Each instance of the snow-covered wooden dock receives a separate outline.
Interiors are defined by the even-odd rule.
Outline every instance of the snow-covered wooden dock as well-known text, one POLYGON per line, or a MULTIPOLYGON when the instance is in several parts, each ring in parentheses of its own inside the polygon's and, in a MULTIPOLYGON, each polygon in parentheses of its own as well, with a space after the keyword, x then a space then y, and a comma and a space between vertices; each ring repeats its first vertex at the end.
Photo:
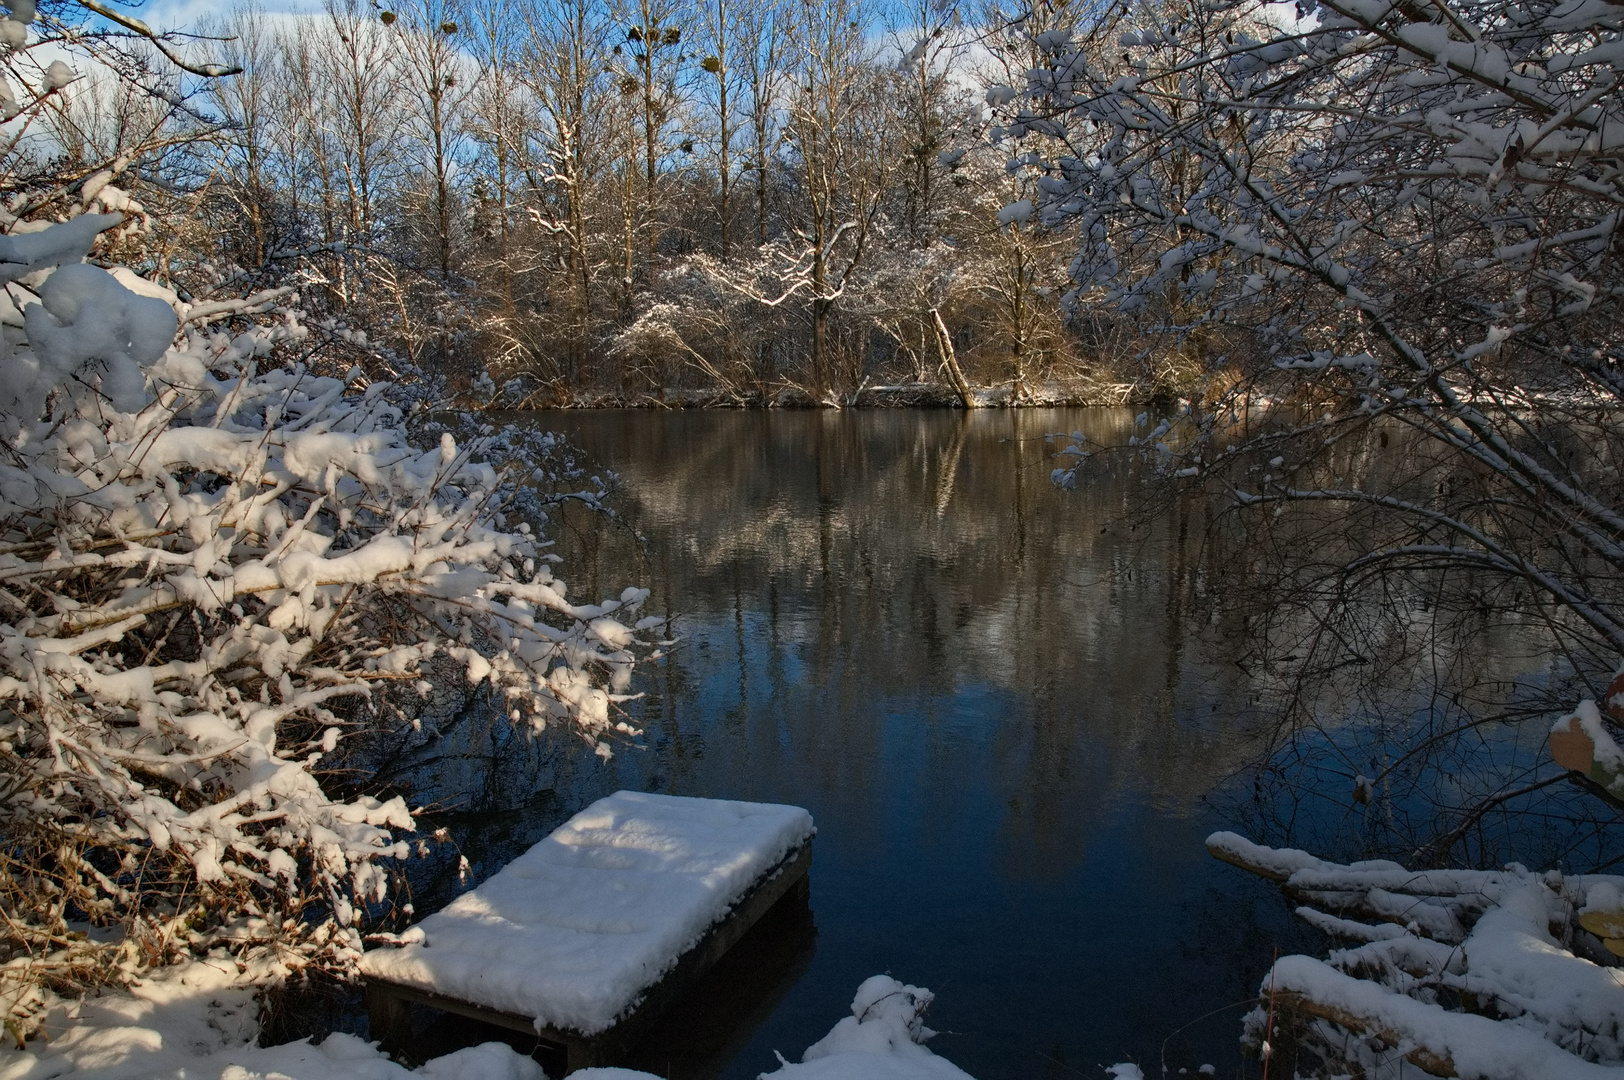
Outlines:
POLYGON ((592 804, 483 884, 399 936, 402 943, 368 951, 361 963, 373 1036, 390 1048, 409 1037, 409 1005, 417 1003, 527 1033, 563 1049, 569 1070, 612 1062, 631 1048, 671 1002, 704 973, 779 899, 806 885, 814 823, 806 810, 790 806, 621 792, 592 804))

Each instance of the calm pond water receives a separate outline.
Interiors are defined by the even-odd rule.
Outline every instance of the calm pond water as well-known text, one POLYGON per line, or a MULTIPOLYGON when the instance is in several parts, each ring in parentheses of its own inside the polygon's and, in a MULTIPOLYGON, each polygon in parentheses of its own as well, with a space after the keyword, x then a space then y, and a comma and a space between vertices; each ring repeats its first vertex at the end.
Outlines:
POLYGON ((1316 947, 1274 889, 1208 857, 1202 838, 1226 824, 1202 800, 1252 758, 1259 718, 1232 646, 1216 631, 1191 634, 1183 610, 1199 527, 1180 512, 1141 521, 1142 489, 1127 477, 1101 473, 1072 493, 1051 485, 1052 433, 1080 429, 1111 443, 1127 440, 1133 414, 1118 411, 576 412, 537 414, 533 422, 564 433, 623 482, 619 524, 566 514, 558 548, 572 596, 589 600, 634 582, 652 587, 651 612, 671 616, 681 643, 645 674, 636 714, 646 734, 603 766, 556 747, 526 767, 536 789, 506 814, 475 813, 452 829, 480 879, 591 799, 621 787, 805 805, 818 822, 810 901, 816 929, 790 930, 773 974, 730 973, 744 1016, 694 1019, 644 1065, 673 1075, 750 1080, 820 1038, 846 1010, 859 981, 881 971, 937 992, 932 1048, 981 1080, 1102 1075, 1098 1066, 1133 1059, 1154 1072, 1215 1064, 1221 1076, 1242 1076, 1237 1023, 1274 950, 1316 947), (707 1030, 701 1054, 682 1047, 701 1027, 707 1030))

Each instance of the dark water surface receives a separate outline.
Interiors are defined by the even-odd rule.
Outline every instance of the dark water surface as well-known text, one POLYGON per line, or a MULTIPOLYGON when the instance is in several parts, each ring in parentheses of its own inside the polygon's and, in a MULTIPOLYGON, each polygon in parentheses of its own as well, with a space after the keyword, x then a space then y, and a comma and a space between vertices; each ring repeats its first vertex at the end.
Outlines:
POLYGON ((1220 617, 1192 632, 1186 610, 1202 523, 1179 508, 1142 520, 1146 495, 1137 481, 1102 470, 1073 493, 1053 487, 1050 433, 1081 429, 1107 442, 1127 441, 1133 414, 1117 410, 793 412, 576 412, 536 414, 533 422, 564 433, 623 481, 622 524, 608 529, 585 513, 565 515, 558 550, 572 597, 589 601, 633 582, 653 588, 650 612, 672 616, 680 644, 645 676, 635 713, 646 734, 603 766, 557 753, 536 775, 547 788, 513 814, 464 823, 459 840, 481 878, 591 799, 619 788, 802 804, 817 820, 809 928, 773 978, 726 975, 744 1001, 740 1026, 707 1034, 711 1062, 646 1062, 674 1074, 749 1080, 826 1034, 865 977, 882 971, 937 992, 932 1048, 981 1080, 1102 1075, 1099 1065, 1134 1059, 1152 1076, 1212 1062, 1222 1076, 1242 1076, 1238 1021, 1274 951, 1315 947, 1275 889, 1207 856, 1202 838, 1227 824, 1204 800, 1255 755, 1263 722, 1220 617))

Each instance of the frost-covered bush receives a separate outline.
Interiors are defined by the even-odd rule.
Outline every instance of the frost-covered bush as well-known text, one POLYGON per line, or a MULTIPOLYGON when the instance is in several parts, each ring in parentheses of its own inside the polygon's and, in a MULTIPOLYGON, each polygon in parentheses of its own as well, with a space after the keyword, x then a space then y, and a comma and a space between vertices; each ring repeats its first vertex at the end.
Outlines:
POLYGON ((1624 197, 1624 98, 1616 92, 1624 33, 1624 7, 1599 0, 1442 0, 1423 9, 1359 0, 1299 3, 1300 22, 1256 0, 1220 0, 1209 4, 1125 9, 1088 27, 1037 34, 1046 58, 1020 90, 998 87, 999 129, 1018 148, 1065 131, 1065 153, 1011 159, 1044 174, 1038 204, 1024 209, 1079 235, 1075 300, 1138 315, 1199 364, 1203 385, 1183 414, 1193 435, 1171 470, 1280 517, 1288 504, 1326 506, 1376 523, 1334 571, 1349 581, 1429 572, 1442 561, 1538 598, 1524 608, 1542 622, 1556 613, 1588 673, 1610 673, 1623 649, 1624 489, 1618 482, 1621 306, 1620 205, 1624 197), (1413 435, 1419 449, 1366 475, 1335 455, 1369 437, 1380 452, 1395 434, 1413 435), (1289 404, 1258 424, 1270 400, 1289 404))
MULTIPOLYGON (((1041 174, 1032 214, 1078 236, 1074 299, 1082 311, 1107 307, 1155 332, 1180 359, 1179 395, 1131 451, 1213 508, 1205 589, 1217 618, 1239 615, 1281 724, 1265 793, 1294 801, 1338 789, 1355 809, 1342 823, 1362 847, 1434 864, 1527 858, 1530 837, 1562 837, 1561 820, 1595 821, 1595 805, 1569 805, 1569 788, 1541 780, 1543 731, 1513 747, 1510 727, 1485 728, 1490 718, 1548 723, 1551 712, 1600 693, 1624 652, 1624 351, 1624 231, 1624 95, 1618 94, 1624 7, 1604 0, 1442 0, 1419 7, 1359 0, 1304 0, 1296 9, 1256 0, 1126 7, 1090 24, 1037 34, 1045 59, 1022 82, 990 96, 1020 167, 1041 174), (1501 663, 1509 640, 1551 662, 1501 663), (1373 801, 1370 792, 1406 791, 1409 811, 1373 801)), ((1101 460, 1079 439, 1061 482, 1076 482, 1101 460)))
POLYGON ((292 967, 313 961, 341 967, 359 953, 362 910, 386 897, 391 860, 407 857, 412 814, 403 800, 339 791, 319 770, 343 738, 398 719, 379 692, 384 686, 424 688, 423 665, 441 656, 504 699, 513 722, 539 729, 555 721, 573 725, 604 752, 635 657, 639 589, 597 606, 572 604, 530 526, 504 517, 524 481, 482 460, 485 441, 413 449, 385 384, 330 377, 275 357, 309 343, 310 332, 293 310, 265 311, 269 304, 192 304, 122 268, 104 269, 81 260, 120 216, 87 214, 34 231, 21 222, 0 239, 4 375, 0 385, 0 753, 4 1007, 16 1015, 43 979, 80 983, 184 950, 228 946, 252 962, 292 967), (235 334, 208 326, 233 315, 235 334))

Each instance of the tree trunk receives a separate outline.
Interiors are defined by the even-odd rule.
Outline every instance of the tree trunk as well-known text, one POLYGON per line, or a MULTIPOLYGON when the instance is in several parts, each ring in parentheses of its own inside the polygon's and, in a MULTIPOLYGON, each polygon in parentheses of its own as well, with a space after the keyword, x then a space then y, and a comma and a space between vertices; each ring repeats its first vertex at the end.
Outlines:
POLYGON ((725 47, 723 47, 719 61, 718 78, 719 82, 720 160, 720 257, 724 263, 728 261, 730 253, 730 149, 731 133, 729 129, 729 107, 727 81, 727 69, 725 63, 725 47))
POLYGON ((937 308, 932 308, 930 312, 942 360, 957 393, 964 407, 969 410, 978 406, 970 386, 958 363, 955 350, 948 330, 937 308))

